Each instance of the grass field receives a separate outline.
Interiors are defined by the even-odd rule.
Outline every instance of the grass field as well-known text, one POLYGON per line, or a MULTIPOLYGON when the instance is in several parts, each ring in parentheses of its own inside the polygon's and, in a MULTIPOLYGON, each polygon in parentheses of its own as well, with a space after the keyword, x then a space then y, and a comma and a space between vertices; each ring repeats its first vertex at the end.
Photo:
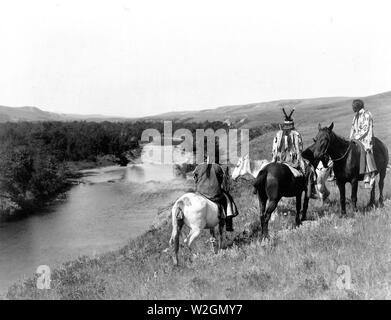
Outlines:
MULTIPOLYGON (((331 200, 323 209, 318 200, 311 200, 307 222, 298 228, 293 228, 294 216, 294 200, 286 199, 279 204, 278 214, 270 224, 271 238, 268 242, 261 242, 258 234, 259 228, 258 204, 248 181, 240 180, 231 186, 241 214, 235 219, 235 232, 226 234, 228 248, 216 254, 212 253, 207 230, 198 240, 192 252, 181 244, 180 251, 180 267, 173 267, 170 253, 165 252, 171 232, 170 212, 168 208, 161 213, 150 231, 130 242, 120 250, 92 258, 83 257, 65 264, 53 272, 50 290, 36 290, 36 277, 10 287, 7 297, 11 299, 205 299, 391 299, 391 200, 386 200, 384 208, 364 209, 369 197, 367 190, 359 189, 359 211, 354 213, 349 206, 346 218, 339 218, 337 214, 339 207, 336 188, 331 182, 331 200), (341 266, 349 266, 351 274, 351 289, 337 289, 337 269, 341 266)), ((387 177, 385 197, 389 199, 391 195, 391 179, 387 177)))

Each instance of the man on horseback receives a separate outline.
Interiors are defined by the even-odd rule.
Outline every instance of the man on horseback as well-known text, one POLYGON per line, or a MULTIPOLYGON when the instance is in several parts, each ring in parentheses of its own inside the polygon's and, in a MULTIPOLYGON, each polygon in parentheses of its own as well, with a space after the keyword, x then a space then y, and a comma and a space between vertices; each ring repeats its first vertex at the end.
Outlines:
POLYGON ((233 231, 232 218, 239 213, 231 195, 222 187, 225 177, 224 171, 220 165, 216 163, 209 163, 208 158, 206 158, 204 163, 201 164, 196 167, 193 174, 196 185, 196 191, 210 200, 218 204, 219 208, 219 219, 225 219, 227 231, 233 231))
POLYGON ((352 122, 352 126, 350 134, 350 139, 359 140, 363 145, 366 153, 365 156, 365 171, 364 182, 365 188, 372 188, 375 181, 375 177, 377 173, 377 169, 373 153, 373 119, 372 115, 369 111, 364 108, 364 102, 359 99, 355 99, 352 104, 352 108, 355 113, 355 115, 352 122))
POLYGON ((316 175, 313 167, 310 162, 304 159, 301 154, 303 150, 303 144, 301 135, 295 128, 292 116, 294 110, 293 108, 288 116, 283 107, 283 112, 286 117, 281 129, 277 133, 273 141, 272 154, 272 162, 284 162, 297 169, 306 177, 308 188, 307 192, 310 198, 317 198, 315 186, 316 180, 316 175))

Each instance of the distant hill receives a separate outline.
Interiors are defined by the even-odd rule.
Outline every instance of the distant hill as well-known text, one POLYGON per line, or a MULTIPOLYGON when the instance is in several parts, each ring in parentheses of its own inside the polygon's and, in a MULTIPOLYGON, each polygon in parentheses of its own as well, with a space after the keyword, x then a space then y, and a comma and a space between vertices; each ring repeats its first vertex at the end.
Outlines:
MULTIPOLYGON (((64 121, 82 120, 89 121, 124 121, 147 120, 177 120, 189 122, 218 121, 225 121, 241 128, 249 128, 270 123, 283 122, 283 115, 281 109, 284 105, 288 109, 295 106, 295 112, 293 116, 297 129, 302 133, 305 144, 309 144, 317 132, 318 123, 325 125, 334 122, 336 132, 344 136, 348 136, 353 115, 351 104, 354 97, 327 97, 323 98, 282 100, 242 105, 227 106, 197 111, 171 112, 153 116, 138 118, 132 118, 110 117, 98 115, 86 115, 60 114, 44 111, 35 107, 8 107, 0 106, 0 122, 11 121, 47 121, 51 120, 64 121)), ((391 147, 391 91, 366 97, 362 97, 368 109, 372 112, 375 122, 375 134, 391 147)), ((259 138, 259 144, 270 138, 268 134, 259 138)))
POLYGON ((69 114, 55 113, 42 110, 36 107, 12 107, 0 106, 0 123, 9 121, 13 122, 22 121, 73 121, 77 120, 92 121, 98 121, 96 122, 105 121, 120 121, 131 120, 126 118, 120 117, 112 117, 100 115, 85 115, 69 114))

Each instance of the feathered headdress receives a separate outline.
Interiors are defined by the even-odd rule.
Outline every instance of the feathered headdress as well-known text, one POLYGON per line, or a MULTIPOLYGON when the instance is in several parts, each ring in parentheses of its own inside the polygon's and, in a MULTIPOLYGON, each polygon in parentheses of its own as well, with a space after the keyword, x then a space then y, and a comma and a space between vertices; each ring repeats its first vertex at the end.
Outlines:
POLYGON ((292 116, 295 110, 295 108, 294 106, 290 113, 289 116, 286 112, 283 106, 282 110, 285 116, 285 121, 293 121, 292 116))
POLYGON ((282 109, 282 110, 285 117, 284 123, 283 125, 283 129, 294 129, 294 122, 292 118, 292 116, 295 110, 295 107, 293 107, 288 115, 283 106, 282 109))

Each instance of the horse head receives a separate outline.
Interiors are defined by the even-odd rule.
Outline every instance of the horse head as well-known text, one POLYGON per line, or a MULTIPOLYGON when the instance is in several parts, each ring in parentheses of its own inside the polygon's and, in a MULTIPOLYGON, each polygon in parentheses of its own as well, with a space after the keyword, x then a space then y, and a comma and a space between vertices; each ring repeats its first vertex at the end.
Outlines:
POLYGON ((240 176, 242 176, 246 174, 246 173, 250 173, 250 167, 249 158, 248 154, 243 157, 240 157, 237 164, 234 169, 231 176, 233 180, 235 180, 240 176))
POLYGON ((327 154, 324 155, 319 158, 315 158, 314 153, 315 147, 315 143, 314 143, 311 145, 302 152, 302 157, 307 160, 308 160, 311 165, 315 168, 319 167, 319 163, 322 163, 322 168, 327 168, 329 163, 330 159, 329 155, 327 154))
POLYGON ((334 126, 333 122, 329 127, 323 127, 323 129, 319 123, 318 130, 319 130, 317 135, 314 139, 314 143, 312 146, 313 155, 315 160, 321 160, 323 164, 326 168, 328 160, 328 150, 331 142, 332 136, 332 130, 334 126))

